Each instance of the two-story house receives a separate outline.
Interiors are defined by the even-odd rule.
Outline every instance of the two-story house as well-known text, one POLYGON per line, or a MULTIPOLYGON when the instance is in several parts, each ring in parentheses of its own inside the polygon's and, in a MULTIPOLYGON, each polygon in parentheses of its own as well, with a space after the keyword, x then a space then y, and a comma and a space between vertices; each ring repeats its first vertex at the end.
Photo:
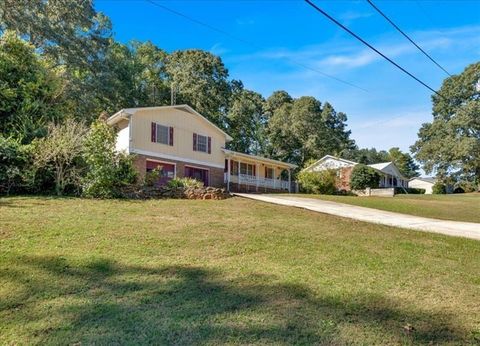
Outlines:
POLYGON ((206 186, 226 187, 230 190, 255 191, 280 190, 291 191, 291 170, 297 166, 279 161, 232 151, 225 148, 226 144, 233 139, 222 130, 188 105, 165 106, 122 109, 107 120, 108 124, 117 128, 118 132, 116 149, 135 154, 135 164, 140 175, 160 166, 162 175, 160 183, 164 183, 175 177, 190 177, 202 181, 206 186))

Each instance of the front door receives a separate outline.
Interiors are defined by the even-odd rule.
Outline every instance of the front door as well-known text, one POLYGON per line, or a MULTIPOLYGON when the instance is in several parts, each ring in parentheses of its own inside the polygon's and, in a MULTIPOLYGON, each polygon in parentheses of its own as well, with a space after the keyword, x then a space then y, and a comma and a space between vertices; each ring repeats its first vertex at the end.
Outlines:
POLYGON ((195 179, 204 183, 205 186, 208 186, 209 182, 209 171, 205 169, 202 169, 194 167, 185 166, 185 172, 184 176, 187 177, 195 179))

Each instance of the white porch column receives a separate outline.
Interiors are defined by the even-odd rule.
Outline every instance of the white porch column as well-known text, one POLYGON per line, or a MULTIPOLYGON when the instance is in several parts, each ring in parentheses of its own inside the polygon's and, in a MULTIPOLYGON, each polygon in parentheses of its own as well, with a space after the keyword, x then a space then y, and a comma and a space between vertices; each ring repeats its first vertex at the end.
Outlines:
POLYGON ((231 158, 229 157, 227 161, 227 166, 228 164, 227 171, 227 191, 230 191, 230 187, 231 173, 231 158))
POLYGON ((241 176, 240 169, 240 161, 238 161, 238 188, 240 193, 240 186, 241 182, 240 181, 240 174, 241 176))
POLYGON ((288 172, 288 190, 290 194, 291 192, 291 170, 289 167, 288 172))
POLYGON ((259 168, 260 168, 258 163, 256 163, 255 168, 256 172, 255 170, 256 182, 256 190, 258 193, 259 181, 259 168))
POLYGON ((273 189, 275 189, 276 185, 276 170, 274 166, 273 168, 273 189))

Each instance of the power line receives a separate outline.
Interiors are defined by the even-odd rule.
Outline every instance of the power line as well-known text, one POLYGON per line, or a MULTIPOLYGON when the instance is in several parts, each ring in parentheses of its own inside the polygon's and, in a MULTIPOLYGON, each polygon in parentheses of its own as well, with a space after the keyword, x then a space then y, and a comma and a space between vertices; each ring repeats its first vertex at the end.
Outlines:
MULTIPOLYGON (((215 27, 207 23, 198 20, 194 18, 172 9, 164 5, 158 3, 152 0, 144 0, 153 5, 178 16, 188 20, 199 25, 221 34, 232 39, 240 42, 244 44, 255 48, 256 49, 265 49, 265 48, 245 40, 239 37, 233 35, 221 29, 215 27)), ((323 76, 344 84, 358 89, 367 92, 369 91, 359 86, 352 83, 339 78, 328 74, 297 61, 288 57, 284 57, 284 59, 298 66, 303 68, 317 73, 323 76)))
POLYGON ((356 34, 339 22, 323 10, 316 5, 310 0, 305 0, 309 5, 322 14, 337 25, 367 46, 392 64, 428 89, 438 95, 441 96, 438 92, 421 80, 389 58, 356 34))
POLYGON ((370 0, 365 0, 382 16, 398 31, 406 38, 417 48, 426 56, 436 65, 448 75, 451 76, 451 74, 436 61, 426 52, 416 43, 403 31, 386 15, 370 0))

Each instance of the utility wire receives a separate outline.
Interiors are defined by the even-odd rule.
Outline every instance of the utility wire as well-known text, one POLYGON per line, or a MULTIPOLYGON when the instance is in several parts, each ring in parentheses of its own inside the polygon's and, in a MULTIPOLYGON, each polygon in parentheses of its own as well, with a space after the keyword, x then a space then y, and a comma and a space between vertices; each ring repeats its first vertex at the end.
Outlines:
POLYGON ((370 0, 365 0, 382 16, 398 31, 407 39, 417 48, 436 65, 442 70, 449 76, 451 76, 451 74, 443 67, 436 61, 426 52, 416 43, 403 31, 386 15, 370 0))
MULTIPOLYGON (((171 13, 214 31, 232 39, 240 42, 246 45, 253 47, 257 49, 265 49, 265 48, 245 40, 239 37, 233 35, 221 29, 215 27, 189 16, 158 3, 152 0, 144 0, 153 5, 171 13)), ((363 91, 367 92, 369 91, 359 86, 352 83, 333 76, 311 67, 304 64, 288 57, 283 58, 291 63, 303 68, 309 70, 336 81, 363 91)))
POLYGON ((316 5, 310 0, 305 0, 309 5, 322 14, 337 25, 367 46, 399 69, 421 84, 428 89, 441 97, 443 96, 438 92, 421 80, 389 58, 381 52, 367 42, 359 36, 353 32, 327 13, 316 5))

